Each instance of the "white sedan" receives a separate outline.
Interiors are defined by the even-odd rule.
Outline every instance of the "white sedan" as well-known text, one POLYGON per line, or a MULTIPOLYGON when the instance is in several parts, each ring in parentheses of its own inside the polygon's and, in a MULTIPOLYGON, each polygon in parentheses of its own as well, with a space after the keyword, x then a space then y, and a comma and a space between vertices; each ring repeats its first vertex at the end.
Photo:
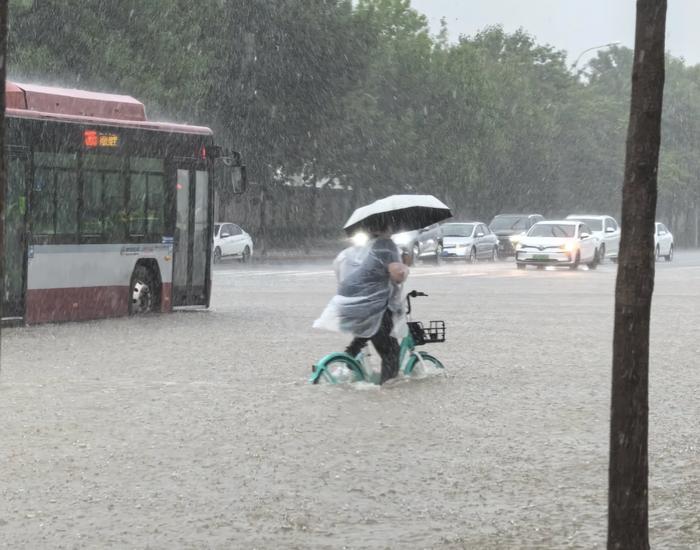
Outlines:
POLYGON ((657 261, 663 256, 667 262, 672 261, 674 252, 674 242, 672 234, 663 223, 655 222, 655 229, 654 237, 655 241, 655 257, 657 261))
POLYGON ((230 257, 239 258, 241 262, 248 262, 252 256, 253 250, 253 242, 251 236, 236 224, 223 222, 214 225, 213 254, 212 258, 214 263, 219 263, 223 257, 230 257))
POLYGON ((612 260, 616 260, 618 255, 621 233, 620 228, 615 219, 610 216, 604 215, 582 215, 575 214, 567 216, 567 219, 580 221, 584 223, 591 229, 593 237, 598 241, 598 255, 600 264, 607 258, 612 260))
POLYGON ((598 265, 597 241, 592 235, 591 229, 584 223, 574 220, 563 220, 559 221, 544 221, 536 223, 519 243, 516 249, 516 264, 518 269, 523 269, 528 265, 535 265, 541 268, 547 265, 560 265, 567 266, 571 269, 577 269, 580 264, 586 264, 590 269, 594 269, 598 265))

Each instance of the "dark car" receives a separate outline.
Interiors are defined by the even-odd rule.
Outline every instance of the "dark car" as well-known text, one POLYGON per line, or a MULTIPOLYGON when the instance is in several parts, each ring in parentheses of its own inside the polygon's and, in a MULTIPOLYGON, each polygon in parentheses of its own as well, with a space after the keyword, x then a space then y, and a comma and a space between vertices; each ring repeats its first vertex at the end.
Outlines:
POLYGON ((495 216, 489 225, 490 230, 498 236, 498 256, 502 259, 515 256, 515 248, 517 244, 526 234, 531 227, 537 222, 544 221, 544 217, 539 214, 500 214, 495 216))

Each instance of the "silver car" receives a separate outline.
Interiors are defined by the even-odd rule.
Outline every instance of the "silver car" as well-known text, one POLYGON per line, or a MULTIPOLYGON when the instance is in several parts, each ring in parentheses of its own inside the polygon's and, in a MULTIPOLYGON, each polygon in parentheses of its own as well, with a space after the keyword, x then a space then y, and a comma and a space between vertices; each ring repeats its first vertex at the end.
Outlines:
POLYGON ((440 227, 437 223, 433 225, 417 230, 394 234, 392 239, 402 251, 410 257, 412 262, 420 260, 427 261, 439 262, 441 250, 441 246, 439 237, 440 233, 440 227))
POLYGON ((498 255, 498 238, 484 223, 476 221, 475 222, 453 223, 447 223, 441 226, 440 230, 441 252, 441 260, 458 259, 472 263, 479 259, 495 261, 498 255))

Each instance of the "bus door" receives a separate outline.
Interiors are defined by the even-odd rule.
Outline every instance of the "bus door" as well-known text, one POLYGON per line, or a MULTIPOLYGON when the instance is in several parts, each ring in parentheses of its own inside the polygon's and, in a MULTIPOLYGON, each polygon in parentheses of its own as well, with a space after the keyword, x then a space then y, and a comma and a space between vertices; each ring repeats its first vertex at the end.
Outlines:
POLYGON ((29 170, 29 158, 27 153, 10 148, 6 161, 7 161, 7 175, 5 193, 4 257, 5 261, 5 268, 2 297, 2 320, 7 322, 20 321, 24 318, 25 310, 25 299, 27 264, 27 182, 29 170))
POLYGON ((210 181, 206 163, 197 163, 181 164, 176 165, 176 214, 174 240, 173 293, 173 306, 190 306, 199 305, 208 306, 210 291, 210 233, 210 181))

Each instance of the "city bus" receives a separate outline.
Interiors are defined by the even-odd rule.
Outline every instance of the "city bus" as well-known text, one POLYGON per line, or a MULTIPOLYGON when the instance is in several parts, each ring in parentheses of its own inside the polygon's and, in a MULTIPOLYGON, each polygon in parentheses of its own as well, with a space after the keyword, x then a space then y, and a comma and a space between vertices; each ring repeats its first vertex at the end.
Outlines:
POLYGON ((148 121, 143 104, 129 96, 7 82, 6 89, 5 151, 7 164, 4 234, 5 275, 2 302, 2 323, 34 324, 171 311, 175 308, 209 305, 211 290, 211 257, 215 188, 242 193, 246 186, 245 169, 237 152, 228 154, 215 144, 211 129, 204 127, 148 121))

